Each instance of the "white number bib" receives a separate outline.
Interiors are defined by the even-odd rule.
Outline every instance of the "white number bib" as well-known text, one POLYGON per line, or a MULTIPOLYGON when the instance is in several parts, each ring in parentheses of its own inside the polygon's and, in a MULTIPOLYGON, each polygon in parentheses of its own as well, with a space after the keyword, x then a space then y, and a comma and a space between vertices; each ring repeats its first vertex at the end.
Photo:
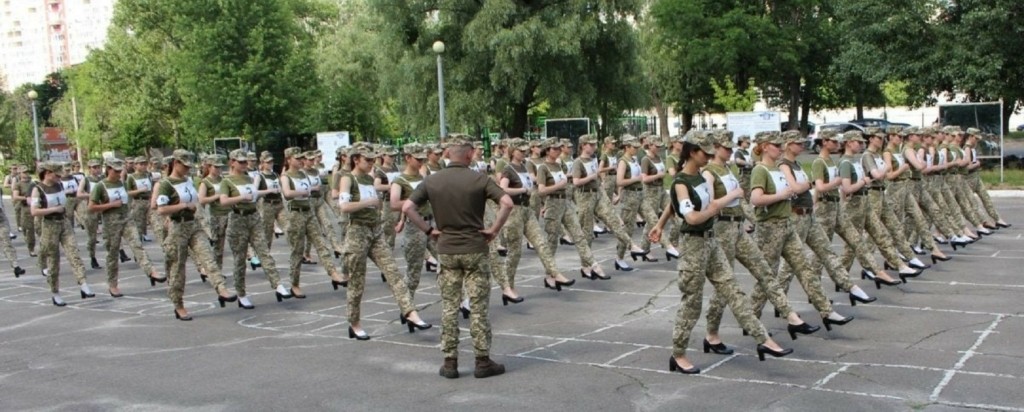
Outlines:
POLYGON ((374 186, 371 183, 370 185, 358 184, 359 195, 361 201, 371 199, 377 197, 377 192, 374 186))
POLYGON ((559 171, 557 172, 553 172, 552 171, 551 176, 555 184, 558 184, 562 182, 566 181, 566 176, 564 172, 559 171))
POLYGON ((613 156, 608 156, 607 159, 608 165, 613 168, 617 167, 618 160, 617 157, 613 156))
MULTIPOLYGON (((65 192, 61 192, 53 193, 44 193, 47 205, 46 207, 49 208, 64 205, 67 203, 65 192)), ((41 206, 40 204, 36 206, 41 206)))
POLYGON ((181 182, 173 186, 179 197, 181 203, 188 204, 197 204, 199 201, 198 193, 191 181, 181 182))
POLYGON ((114 188, 104 186, 107 193, 108 201, 112 202, 120 200, 124 204, 128 204, 130 201, 126 190, 123 186, 114 188))
POLYGON ((79 183, 76 179, 72 179, 64 182, 62 179, 61 183, 63 187, 65 193, 69 193, 73 194, 78 192, 79 183))
POLYGON ((657 173, 661 173, 665 172, 665 166, 663 162, 659 162, 653 164, 657 172, 657 173))
POLYGON ((150 191, 152 188, 152 184, 149 178, 139 178, 135 180, 136 187, 137 189, 141 189, 145 191, 150 191))
POLYGON ((524 172, 525 173, 517 173, 524 188, 532 190, 534 185, 532 180, 528 173, 524 172))
POLYGON ((245 201, 249 203, 255 203, 258 198, 258 192, 256 187, 254 183, 249 183, 235 186, 241 195, 247 198, 245 201))
POLYGON ((896 168, 902 167, 904 163, 904 159, 902 155, 901 154, 897 154, 893 153, 893 158, 896 162, 896 168))
POLYGON ((712 199, 712 193, 707 183, 706 182, 694 187, 695 192, 701 200, 701 206, 700 211, 706 210, 709 206, 712 199))
POLYGON ((946 164, 947 160, 947 158, 946 149, 943 149, 938 152, 938 165, 942 165, 946 164))
POLYGON ((861 179, 866 176, 864 170, 863 165, 862 165, 858 163, 853 165, 856 175, 857 173, 858 179, 861 179))
POLYGON ((280 190, 280 183, 279 179, 272 179, 264 177, 263 179, 266 183, 268 189, 273 190, 280 190))
POLYGON ((778 193, 785 189, 789 187, 788 182, 781 171, 769 171, 770 176, 775 186, 775 193, 778 193))
POLYGON ((829 181, 833 181, 838 178, 839 174, 838 167, 832 166, 826 168, 829 179, 829 181))
POLYGON ((385 173, 387 179, 389 183, 397 181, 395 180, 400 176, 400 172, 387 172, 389 173, 385 173))
POLYGON ((641 176, 641 169, 639 164, 635 162, 629 162, 628 165, 630 169, 630 174, 632 178, 638 177, 641 176))
MULTIPOLYGON (((728 193, 740 187, 738 180, 731 172, 723 176, 720 176, 720 179, 727 193, 728 193)), ((726 205, 726 207, 735 207, 740 205, 740 199, 738 198, 733 200, 733 201, 726 205)))
POLYGON ((587 162, 583 163, 587 176, 592 175, 597 173, 598 169, 598 162, 596 159, 589 162, 587 162))

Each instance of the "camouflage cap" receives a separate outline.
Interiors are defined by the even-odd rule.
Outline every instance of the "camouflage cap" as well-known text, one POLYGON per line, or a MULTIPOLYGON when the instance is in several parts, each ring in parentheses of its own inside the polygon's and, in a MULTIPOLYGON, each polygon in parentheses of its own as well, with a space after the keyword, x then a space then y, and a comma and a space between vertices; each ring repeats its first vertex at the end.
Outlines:
POLYGON ((664 141, 663 139, 657 136, 653 136, 653 135, 648 137, 647 143, 652 146, 657 148, 661 148, 665 146, 664 141))
POLYGON ((182 149, 178 149, 173 151, 172 155, 171 155, 174 160, 178 161, 187 167, 193 167, 195 162, 195 155, 190 151, 182 149))
POLYGON ((631 135, 627 134, 622 136, 621 143, 622 146, 627 146, 640 147, 643 145, 638 138, 631 135))
MULTIPOLYGON (((289 147, 284 152, 284 156, 288 158, 305 159, 305 152, 301 148, 297 147, 289 147)), ((339 147, 339 151, 344 148, 339 147)))
POLYGON ((537 139, 535 140, 529 140, 528 143, 531 148, 534 147, 542 148, 545 147, 544 144, 544 140, 537 139))
POLYGON ((56 173, 60 173, 63 171, 63 167, 60 163, 48 161, 44 162, 40 162, 38 166, 38 171, 47 171, 56 173))
POLYGON ((124 162, 127 164, 134 164, 135 160, 135 157, 128 156, 124 158, 124 162))
POLYGON ((248 153, 243 149, 236 149, 229 152, 228 159, 230 160, 246 162, 249 160, 248 153))
POLYGON ((589 144, 596 144, 597 142, 596 136, 589 134, 584 134, 578 138, 578 141, 580 145, 589 144))
POLYGON ((545 139, 544 143, 545 147, 551 148, 560 147, 563 145, 563 142, 559 140, 559 139, 555 137, 550 137, 552 138, 545 139))
POLYGON ((379 156, 379 153, 372 148, 371 146, 367 145, 363 145, 361 146, 355 147, 351 153, 353 155, 358 155, 365 158, 375 158, 379 156))
POLYGON ((910 126, 910 127, 903 128, 899 131, 899 135, 905 137, 918 134, 918 128, 914 126, 910 126))
POLYGON ((258 160, 257 154, 254 152, 249 151, 246 155, 249 162, 254 162, 258 160))
POLYGON ((888 135, 899 135, 902 131, 904 128, 901 126, 890 126, 886 127, 885 132, 888 135))
POLYGON ((780 145, 785 142, 782 138, 780 132, 776 131, 760 131, 755 134, 754 143, 759 145, 763 143, 780 144, 780 145))
POLYGON ((404 145, 403 150, 404 154, 408 155, 421 160, 427 158, 429 150, 426 146, 415 142, 404 145))
MULTIPOLYGON (((125 165, 124 161, 120 159, 116 158, 107 158, 104 162, 104 167, 108 167, 113 169, 116 171, 121 171, 124 169, 125 165)), ((90 164, 93 162, 91 160, 90 164)))
POLYGON ((520 138, 509 139, 508 146, 515 150, 519 150, 524 152, 528 152, 531 146, 529 142, 524 139, 520 138))
POLYGON ((614 145, 620 144, 619 143, 619 139, 614 136, 609 135, 604 138, 604 142, 606 143, 610 143, 614 145))
POLYGON ((874 137, 885 137, 885 133, 878 127, 866 127, 863 133, 867 138, 874 137))
POLYGON ((966 130, 966 134, 972 136, 981 136, 982 132, 980 129, 971 127, 966 130))
POLYGON ((316 156, 314 150, 309 150, 304 152, 304 154, 303 158, 306 160, 315 160, 316 156))
POLYGON ((786 144, 793 143, 805 143, 807 140, 800 131, 796 130, 788 130, 781 133, 780 137, 786 144))
POLYGON ((713 133, 713 143, 719 146, 730 149, 735 148, 735 144, 733 141, 733 132, 726 130, 718 130, 713 133))
POLYGON ((98 167, 103 165, 102 161, 98 159, 89 159, 87 165, 90 167, 98 167))
POLYGON ((713 155, 715 151, 714 146, 714 139, 708 134, 701 131, 691 130, 683 137, 683 142, 697 145, 701 150, 710 155, 713 155))
POLYGON ((431 144, 427 146, 429 148, 430 152, 431 153, 440 155, 444 152, 445 148, 440 145, 442 144, 431 144))
POLYGON ((260 155, 260 161, 263 162, 274 162, 274 158, 272 153, 268 151, 262 151, 260 155))
POLYGON ((222 167, 226 165, 227 161, 227 156, 217 154, 219 155, 211 155, 211 164, 216 167, 222 167))
POLYGON ((863 133, 857 130, 853 130, 840 134, 837 139, 840 143, 844 143, 850 141, 855 141, 864 142, 866 141, 863 136, 863 133))
POLYGON ((941 132, 945 134, 958 134, 963 133, 962 128, 961 130, 960 126, 950 125, 951 126, 946 126, 941 129, 941 132))
POLYGON ((393 146, 389 145, 385 145, 381 147, 380 152, 381 154, 390 156, 394 156, 398 155, 399 152, 397 148, 393 146))
POLYGON ((751 141, 751 139, 749 135, 739 135, 736 140, 738 143, 747 142, 751 141))
POLYGON ((818 132, 817 137, 822 140, 837 140, 837 135, 839 134, 836 130, 832 129, 826 129, 818 132))

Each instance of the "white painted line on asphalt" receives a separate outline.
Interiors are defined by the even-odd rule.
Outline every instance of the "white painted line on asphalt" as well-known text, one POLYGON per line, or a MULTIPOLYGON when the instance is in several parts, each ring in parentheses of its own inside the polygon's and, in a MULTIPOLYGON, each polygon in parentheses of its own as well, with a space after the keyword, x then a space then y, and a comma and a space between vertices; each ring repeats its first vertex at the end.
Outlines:
POLYGON ((629 356, 644 350, 648 349, 650 347, 645 345, 646 346, 639 347, 616 357, 604 363, 603 365, 611 365, 629 356))
POLYGON ((732 360, 737 358, 739 355, 735 353, 719 361, 702 370, 702 372, 707 373, 732 360))
POLYGON ((851 365, 846 364, 848 365, 844 365, 837 370, 831 373, 818 381, 813 385, 812 389, 817 389, 822 387, 833 379, 840 374, 846 371, 851 365))
POLYGON ((962 369, 966 362, 975 355, 975 351, 1003 320, 1004 316, 1000 315, 983 331, 973 344, 964 354, 952 368, 946 372, 943 378, 933 390, 929 398, 933 402, 938 400, 939 396, 944 388, 946 387, 957 372, 962 369))
POLYGON ((997 251, 990 256, 990 257, 994 257, 993 258, 999 255, 1000 251, 997 251))
POLYGON ((1011 407, 1005 406, 985 404, 964 403, 945 401, 937 401, 936 404, 956 407, 961 408, 975 409, 988 410, 1017 412, 1024 411, 1024 408, 1011 407))

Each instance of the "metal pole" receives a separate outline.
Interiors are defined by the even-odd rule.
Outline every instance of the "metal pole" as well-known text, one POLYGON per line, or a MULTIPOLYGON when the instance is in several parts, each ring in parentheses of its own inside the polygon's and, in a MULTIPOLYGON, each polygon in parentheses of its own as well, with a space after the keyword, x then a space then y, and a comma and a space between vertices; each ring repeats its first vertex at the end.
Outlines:
POLYGON ((437 54, 437 69, 438 85, 439 101, 440 139, 444 139, 447 135, 446 126, 445 110, 444 85, 444 81, 442 65, 442 58, 441 54, 437 54))
POLYGON ((32 102, 33 126, 34 134, 35 154, 37 164, 41 161, 41 157, 39 143, 39 135, 37 118, 36 103, 34 99, 32 102))
POLYGON ((999 101, 1000 124, 999 122, 1000 140, 1000 183, 1004 183, 1004 145, 1005 143, 1003 126, 1004 124, 1004 111, 1003 100, 1002 97, 999 101))

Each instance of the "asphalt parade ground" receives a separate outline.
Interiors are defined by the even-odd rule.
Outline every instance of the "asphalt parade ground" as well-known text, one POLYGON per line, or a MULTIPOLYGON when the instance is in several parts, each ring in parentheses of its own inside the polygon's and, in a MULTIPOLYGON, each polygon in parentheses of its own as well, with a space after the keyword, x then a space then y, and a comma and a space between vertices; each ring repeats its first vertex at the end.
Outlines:
MULTIPOLYGON (((193 263, 189 263, 185 298, 194 322, 175 321, 165 283, 152 287, 135 262, 122 264, 121 299, 112 299, 106 290, 104 269, 86 271, 96 298, 80 299, 68 262, 61 260, 62 294, 69 306, 54 307, 35 258, 28 258, 23 235, 14 242, 27 274, 16 280, 5 261, 0 278, 0 411, 35 410, 79 411, 108 410, 172 411, 263 410, 411 411, 466 410, 610 410, 809 410, 854 411, 909 410, 983 410, 1024 411, 1024 270, 1024 200, 999 197, 995 205, 1013 225, 957 252, 942 247, 953 259, 928 270, 908 284, 879 290, 857 276, 854 281, 879 301, 850 307, 846 293, 833 293, 833 283, 824 276, 823 286, 839 312, 857 317, 852 323, 792 340, 785 332, 786 321, 772 317, 770 304, 761 318, 780 344, 796 349, 792 356, 758 362, 752 338, 744 337, 731 313, 726 312, 720 336, 738 351, 730 357, 703 353, 704 321, 699 322, 691 338, 689 358, 704 371, 697 376, 668 372, 672 329, 680 302, 675 261, 665 262, 664 250, 654 249, 658 263, 636 263, 637 271, 626 273, 613 270, 614 238, 605 234, 594 242, 594 251, 611 280, 590 281, 579 277, 578 257, 571 245, 558 248, 557 265, 577 284, 558 292, 541 287, 541 264, 532 251, 526 251, 517 277, 517 288, 526 301, 502 307, 499 289, 492 289, 490 315, 494 331, 492 358, 506 365, 507 374, 482 380, 472 377, 473 357, 467 321, 462 319, 460 379, 450 380, 438 376, 440 304, 435 274, 426 272, 415 300, 423 319, 436 327, 411 334, 398 322, 399 310, 372 263, 363 305, 364 327, 373 339, 363 342, 348 339, 344 288, 334 291, 321 265, 303 266, 303 288, 308 298, 277 302, 261 269, 249 273, 247 285, 256 310, 218 307, 213 289, 200 281, 193 263)), ((794 284, 789 294, 795 308, 810 324, 822 325, 802 290, 794 284)), ((275 240, 272 252, 285 279, 288 247, 284 238, 275 240)), ((157 269, 163 269, 164 254, 156 243, 144 244, 157 269)), ((737 279, 748 294, 754 281, 745 269, 737 265, 737 279)), ((76 230, 81 255, 87 258, 84 232, 76 230)), ((232 257, 225 256, 224 273, 230 275, 232 257)), ((712 289, 705 287, 705 309, 712 289)))

